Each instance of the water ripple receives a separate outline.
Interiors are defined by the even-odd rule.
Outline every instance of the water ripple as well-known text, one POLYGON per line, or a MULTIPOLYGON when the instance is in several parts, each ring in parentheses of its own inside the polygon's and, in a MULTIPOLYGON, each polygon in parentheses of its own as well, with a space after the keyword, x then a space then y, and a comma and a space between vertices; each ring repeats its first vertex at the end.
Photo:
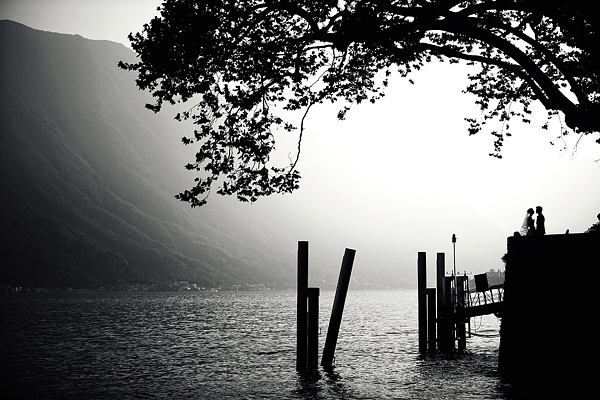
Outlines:
MULTIPOLYGON (((422 357, 417 354, 416 291, 351 291, 348 296, 336 353, 336 362, 333 371, 321 371, 315 376, 302 376, 295 372, 295 294, 291 292, 212 293, 105 293, 1 295, 2 379, 0 392, 22 398, 101 399, 364 399, 456 399, 510 399, 510 392, 496 374, 498 338, 474 337, 468 341, 468 351, 454 358, 422 357)), ((320 348, 324 344, 334 292, 322 291, 320 317, 320 348)), ((498 321, 492 317, 477 322, 479 333, 498 333, 498 321)))

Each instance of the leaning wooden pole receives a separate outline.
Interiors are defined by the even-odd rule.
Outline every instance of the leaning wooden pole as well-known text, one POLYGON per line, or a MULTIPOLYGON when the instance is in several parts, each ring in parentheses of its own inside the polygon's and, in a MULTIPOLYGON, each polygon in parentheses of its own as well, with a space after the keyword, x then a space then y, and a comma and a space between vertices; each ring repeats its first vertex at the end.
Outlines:
POLYGON ((298 241, 297 268, 297 341, 297 348, 296 369, 303 372, 307 366, 307 298, 308 276, 308 241, 298 241))
POLYGON ((346 248, 344 255, 339 277, 331 316, 321 363, 324 368, 331 368, 333 363, 334 355, 340 328, 345 301, 350 281, 351 273, 355 256, 355 250, 346 248))

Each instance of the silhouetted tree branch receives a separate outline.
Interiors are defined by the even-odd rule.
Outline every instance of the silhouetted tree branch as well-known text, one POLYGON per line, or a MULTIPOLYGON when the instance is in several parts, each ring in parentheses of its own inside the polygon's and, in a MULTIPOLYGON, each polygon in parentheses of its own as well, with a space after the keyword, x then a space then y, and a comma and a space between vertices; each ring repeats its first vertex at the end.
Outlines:
POLYGON ((404 77, 434 59, 480 65, 480 70, 471 73, 465 92, 475 95, 482 112, 482 118, 467 118, 470 134, 477 133, 492 120, 503 128, 490 132, 496 137, 494 156, 499 157, 505 135, 510 135, 507 122, 514 117, 529 123, 530 105, 539 100, 552 116, 562 112, 566 124, 572 130, 585 134, 600 132, 599 24, 594 5, 582 0, 536 2, 529 0, 246 0, 215 0, 193 1, 167 0, 160 8, 161 15, 145 25, 143 32, 128 37, 140 62, 119 64, 122 68, 137 71, 137 87, 151 92, 156 101, 146 107, 158 112, 165 102, 173 104, 197 98, 197 104, 176 118, 192 120, 198 127, 193 136, 183 138, 183 143, 199 145, 196 160, 185 167, 199 173, 195 186, 176 196, 194 206, 203 205, 214 184, 221 195, 236 195, 241 201, 254 201, 261 196, 298 189, 297 157, 284 167, 271 166, 270 157, 275 145, 274 133, 279 130, 291 132, 297 128, 276 115, 275 109, 304 110, 303 120, 311 106, 328 101, 345 100, 338 117, 343 119, 351 104, 377 100, 382 97, 392 72, 404 77))

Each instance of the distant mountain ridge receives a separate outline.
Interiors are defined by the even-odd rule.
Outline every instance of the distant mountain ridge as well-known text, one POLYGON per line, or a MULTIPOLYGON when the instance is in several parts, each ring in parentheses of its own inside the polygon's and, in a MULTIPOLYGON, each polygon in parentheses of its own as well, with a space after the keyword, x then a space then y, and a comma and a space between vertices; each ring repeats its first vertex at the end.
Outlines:
POLYGON ((106 41, 91 41, 78 36, 41 32, 7 20, 0 22, 0 91, 2 98, 0 109, 0 239, 3 244, 0 269, 0 284, 46 287, 53 286, 89 287, 121 283, 156 282, 179 279, 189 280, 205 286, 257 283, 279 286, 294 286, 293 257, 270 238, 252 218, 241 215, 225 201, 210 203, 211 213, 195 214, 172 197, 186 186, 181 145, 164 139, 176 129, 170 113, 153 114, 142 107, 150 97, 135 87, 134 76, 117 68, 118 60, 134 61, 134 53, 122 45, 106 41))

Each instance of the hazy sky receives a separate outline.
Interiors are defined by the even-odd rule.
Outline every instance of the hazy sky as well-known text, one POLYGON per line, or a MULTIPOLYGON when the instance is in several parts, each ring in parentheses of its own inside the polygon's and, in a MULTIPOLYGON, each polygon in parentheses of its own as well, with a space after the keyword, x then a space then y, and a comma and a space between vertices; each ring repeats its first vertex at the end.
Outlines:
MULTIPOLYGON (((457 233, 457 269, 479 272, 502 267, 500 259, 506 248, 506 237, 519 229, 527 208, 543 205, 548 233, 582 232, 595 222, 600 209, 600 161, 600 145, 593 143, 597 136, 582 138, 576 157, 571 156, 575 137, 569 138, 567 151, 562 151, 558 124, 547 131, 540 129, 545 112, 540 108, 531 126, 512 123, 514 136, 506 140, 502 161, 488 156, 493 147, 493 138, 486 132, 469 138, 464 117, 479 116, 471 98, 460 93, 466 83, 464 68, 445 65, 431 65, 414 76, 415 86, 399 79, 394 80, 385 98, 380 103, 354 106, 345 122, 336 121, 336 108, 329 106, 314 110, 308 120, 300 167, 303 177, 300 191, 291 196, 278 196, 266 199, 260 207, 277 207, 296 210, 295 221, 299 241, 332 234, 343 246, 357 249, 357 266, 363 253, 368 260, 380 259, 382 264, 394 264, 402 260, 416 260, 416 251, 428 251, 433 263, 437 251, 452 252, 451 235, 457 233), (319 222, 302 225, 298 220, 319 222)), ((0 19, 11 19, 37 29, 79 35, 92 39, 105 39, 127 44, 127 33, 140 31, 143 24, 152 18, 160 0, 0 0, 0 19)))

